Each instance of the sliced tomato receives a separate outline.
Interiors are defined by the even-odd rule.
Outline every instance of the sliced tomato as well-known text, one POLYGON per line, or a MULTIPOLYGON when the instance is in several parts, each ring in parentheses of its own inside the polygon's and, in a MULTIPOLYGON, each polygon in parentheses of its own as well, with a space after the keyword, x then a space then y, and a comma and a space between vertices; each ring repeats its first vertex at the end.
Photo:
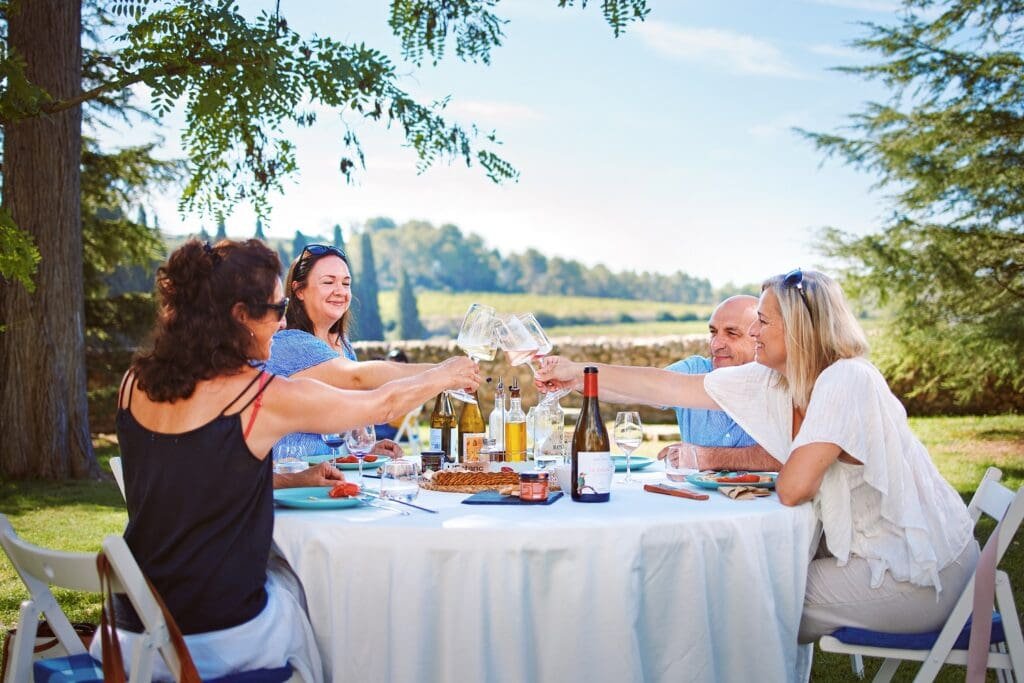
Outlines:
POLYGON ((334 486, 328 494, 331 498, 338 498, 353 497, 358 495, 360 491, 359 485, 353 482, 341 482, 334 486))
POLYGON ((378 458, 378 456, 373 454, 369 454, 364 457, 365 462, 371 462, 369 463, 375 462, 378 458))

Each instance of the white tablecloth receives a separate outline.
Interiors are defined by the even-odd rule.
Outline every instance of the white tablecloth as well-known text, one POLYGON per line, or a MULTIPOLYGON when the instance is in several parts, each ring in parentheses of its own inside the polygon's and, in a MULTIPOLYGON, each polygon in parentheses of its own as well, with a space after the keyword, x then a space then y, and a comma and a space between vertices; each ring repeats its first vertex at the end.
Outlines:
POLYGON ((789 681, 797 678, 797 636, 814 522, 811 506, 783 507, 774 496, 751 501, 734 501, 712 490, 710 501, 692 501, 643 492, 639 485, 616 484, 609 504, 579 504, 566 496, 549 506, 480 506, 459 504, 467 495, 423 491, 415 502, 440 510, 440 515, 412 510, 409 517, 374 508, 326 511, 276 510, 274 539, 305 585, 312 625, 321 650, 327 680, 384 682, 569 681, 789 681))

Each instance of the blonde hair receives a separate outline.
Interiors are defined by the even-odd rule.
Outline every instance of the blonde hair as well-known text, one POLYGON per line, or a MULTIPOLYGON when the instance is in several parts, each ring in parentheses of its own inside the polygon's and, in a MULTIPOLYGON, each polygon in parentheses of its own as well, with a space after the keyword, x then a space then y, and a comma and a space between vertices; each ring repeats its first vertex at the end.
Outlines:
POLYGON ((863 331, 852 312, 838 283, 822 273, 815 271, 804 271, 800 283, 806 302, 798 285, 792 281, 797 276, 795 271, 787 275, 774 276, 763 283, 762 290, 771 289, 778 299, 785 330, 787 359, 785 376, 780 376, 779 383, 790 390, 795 405, 803 411, 807 408, 815 382, 822 371, 838 360, 865 356, 868 351, 868 344, 863 331))

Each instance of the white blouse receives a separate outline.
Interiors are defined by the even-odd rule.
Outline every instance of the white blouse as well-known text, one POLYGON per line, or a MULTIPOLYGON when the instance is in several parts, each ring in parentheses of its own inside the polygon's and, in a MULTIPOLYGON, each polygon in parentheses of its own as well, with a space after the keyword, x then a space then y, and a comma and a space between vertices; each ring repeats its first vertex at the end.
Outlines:
POLYGON ((939 474, 925 448, 910 430, 903 406, 891 392, 880 372, 865 359, 843 359, 824 369, 815 383, 805 417, 796 438, 792 438, 792 399, 789 391, 779 386, 775 372, 757 363, 722 369, 705 376, 705 390, 737 423, 774 457, 784 464, 793 450, 811 443, 834 443, 863 465, 835 462, 827 470, 812 504, 824 530, 829 550, 843 567, 851 555, 866 559, 871 570, 871 588, 880 586, 888 570, 895 580, 941 589, 938 573, 956 559, 973 537, 973 526, 962 499, 939 474))

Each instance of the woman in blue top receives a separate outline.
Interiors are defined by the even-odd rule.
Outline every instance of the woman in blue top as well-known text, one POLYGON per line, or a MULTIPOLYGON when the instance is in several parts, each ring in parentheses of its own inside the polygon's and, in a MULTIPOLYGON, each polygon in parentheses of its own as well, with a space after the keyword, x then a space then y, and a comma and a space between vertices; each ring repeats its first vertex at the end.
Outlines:
MULTIPOLYGON (((352 278, 347 257, 341 249, 330 245, 308 244, 289 269, 284 287, 292 300, 287 315, 287 329, 277 333, 267 369, 276 374, 315 379, 336 387, 350 389, 372 389, 392 380, 413 376, 432 368, 434 364, 414 364, 380 361, 358 362, 347 332, 351 316, 352 278)), ((294 433, 285 437, 274 448, 275 457, 280 457, 285 448, 298 448, 302 454, 322 453, 325 447, 318 433, 294 433)), ((275 486, 316 485, 322 482, 312 480, 329 474, 322 468, 314 468, 305 472, 275 475, 275 486)), ((384 439, 375 446, 374 454, 400 455, 402 450, 395 442, 384 439)))

